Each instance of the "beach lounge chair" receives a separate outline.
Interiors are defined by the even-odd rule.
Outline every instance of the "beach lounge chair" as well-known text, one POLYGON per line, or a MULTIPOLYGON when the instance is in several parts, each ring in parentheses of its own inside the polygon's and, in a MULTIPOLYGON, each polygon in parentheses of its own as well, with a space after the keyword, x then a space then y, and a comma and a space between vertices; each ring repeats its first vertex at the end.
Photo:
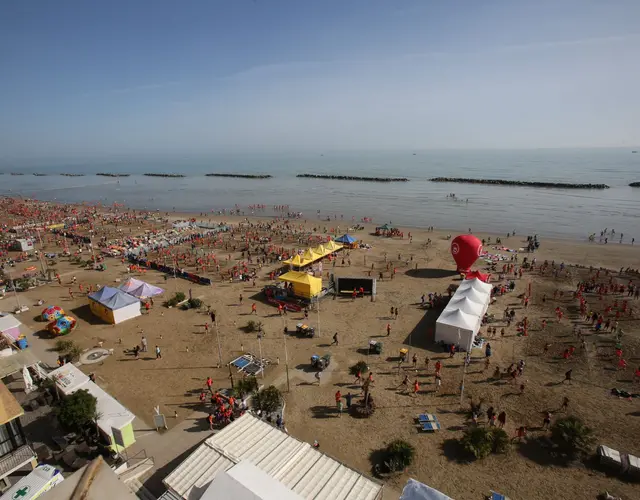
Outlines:
POLYGON ((640 478, 640 458, 630 454, 626 456, 628 465, 627 472, 629 475, 635 478, 640 478))
POLYGON ((441 429, 440 423, 436 420, 431 422, 423 421, 420 422, 421 427, 421 431, 426 432, 434 432, 441 429))
POLYGON ((419 414, 417 418, 418 421, 422 423, 423 422, 437 422, 438 420, 436 416, 432 414, 425 413, 423 414, 419 414))
POLYGON ((600 463, 623 472, 626 470, 625 461, 621 453, 613 449, 603 445, 599 445, 597 449, 597 454, 598 454, 600 463))
POLYGON ((490 500, 509 500, 509 498, 502 494, 492 491, 491 492, 490 500))

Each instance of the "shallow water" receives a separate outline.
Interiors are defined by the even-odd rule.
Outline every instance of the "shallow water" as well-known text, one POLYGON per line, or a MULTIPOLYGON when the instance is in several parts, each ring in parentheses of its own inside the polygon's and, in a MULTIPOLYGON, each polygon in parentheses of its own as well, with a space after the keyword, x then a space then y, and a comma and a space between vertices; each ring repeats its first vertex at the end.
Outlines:
POLYGON ((249 204, 285 205, 314 219, 318 209, 325 215, 344 215, 344 222, 371 216, 375 222, 417 227, 431 226, 465 230, 469 227, 497 233, 515 230, 520 234, 533 234, 584 239, 591 233, 608 228, 624 234, 627 241, 633 236, 640 241, 640 188, 629 188, 627 183, 640 180, 640 154, 632 154, 630 149, 597 149, 587 150, 485 151, 451 151, 359 153, 289 154, 227 154, 195 159, 126 161, 108 163, 4 165, 0 179, 0 194, 73 202, 123 203, 136 208, 201 212, 231 207, 236 203, 246 208, 249 204), (505 186, 432 183, 427 179, 438 176, 463 177, 609 184, 612 188, 605 190, 563 190, 505 186), (295 178, 297 173, 408 177, 408 183, 377 183, 295 178), (267 173, 275 178, 262 180, 203 177, 208 172, 267 173), (143 177, 143 172, 179 172, 188 176, 180 179, 143 177), (130 173, 130 177, 117 179, 94 176, 98 171, 130 173), (85 177, 61 177, 60 172, 85 172, 85 177), (10 171, 24 171, 26 176, 10 176, 10 171), (460 201, 454 201, 445 196, 454 192, 460 201), (44 177, 32 176, 33 172, 51 174, 44 177))

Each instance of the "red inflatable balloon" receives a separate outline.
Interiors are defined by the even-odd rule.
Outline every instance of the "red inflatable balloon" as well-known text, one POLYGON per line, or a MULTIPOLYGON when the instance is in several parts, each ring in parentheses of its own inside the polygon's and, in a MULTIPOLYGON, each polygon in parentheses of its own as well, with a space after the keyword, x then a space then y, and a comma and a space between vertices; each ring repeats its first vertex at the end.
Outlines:
POLYGON ((468 272, 473 264, 482 253, 483 250, 481 241, 476 237, 469 234, 457 236, 451 243, 451 253, 457 265, 457 270, 460 272, 468 272))

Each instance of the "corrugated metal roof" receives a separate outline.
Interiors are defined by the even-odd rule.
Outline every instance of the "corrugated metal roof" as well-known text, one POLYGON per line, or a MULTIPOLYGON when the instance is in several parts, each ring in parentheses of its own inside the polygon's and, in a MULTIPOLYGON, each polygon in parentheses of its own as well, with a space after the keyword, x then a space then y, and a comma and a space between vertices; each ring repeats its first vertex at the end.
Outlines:
POLYGON ((322 453, 307 443, 298 440, 252 415, 247 413, 218 433, 210 437, 170 474, 163 481, 165 485, 184 499, 195 500, 200 498, 208 485, 219 472, 229 470, 234 464, 247 460, 276 479, 303 498, 322 500, 375 500, 381 496, 382 485, 322 453))

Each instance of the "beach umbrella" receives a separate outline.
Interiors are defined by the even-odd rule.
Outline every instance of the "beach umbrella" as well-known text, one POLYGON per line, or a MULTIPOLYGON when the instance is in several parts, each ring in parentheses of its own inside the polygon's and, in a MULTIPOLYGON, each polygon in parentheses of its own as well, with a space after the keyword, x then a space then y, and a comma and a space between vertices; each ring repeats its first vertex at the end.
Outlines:
POLYGON ((54 321, 65 315, 64 311, 61 307, 57 306, 48 306, 43 310, 41 315, 43 320, 49 322, 54 321))
POLYGON ((451 253, 457 265, 458 272, 469 272, 471 267, 482 253, 482 242, 476 237, 469 234, 457 236, 451 243, 451 253))
POLYGON ((51 322, 48 327, 49 332, 56 336, 63 335, 67 334, 74 330, 77 324, 76 319, 70 316, 62 316, 55 321, 51 322))

